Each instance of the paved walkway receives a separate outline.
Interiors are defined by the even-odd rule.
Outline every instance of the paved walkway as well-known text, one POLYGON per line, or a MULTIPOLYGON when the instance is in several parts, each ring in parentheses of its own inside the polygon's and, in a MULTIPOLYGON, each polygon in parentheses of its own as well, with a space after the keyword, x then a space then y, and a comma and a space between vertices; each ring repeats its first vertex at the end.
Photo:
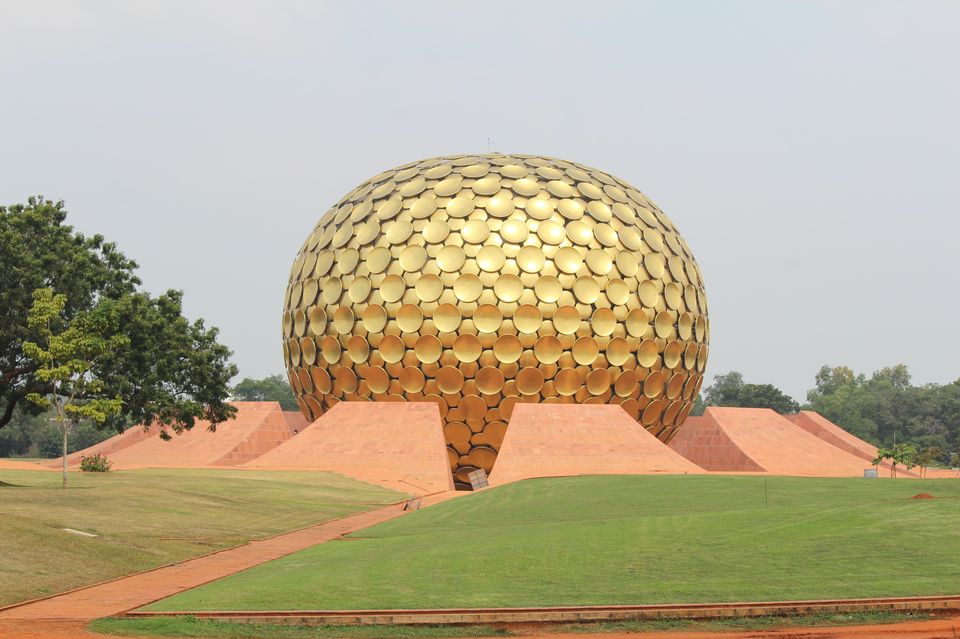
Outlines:
MULTIPOLYGON (((332 539, 400 516, 405 513, 401 505, 392 505, 250 543, 152 570, 17 606, 0 611, 0 620, 88 620, 122 613, 266 562, 332 539)), ((429 505, 453 497, 453 491, 423 498, 423 505, 429 505)), ((0 622, 0 634, 3 626, 0 622)))

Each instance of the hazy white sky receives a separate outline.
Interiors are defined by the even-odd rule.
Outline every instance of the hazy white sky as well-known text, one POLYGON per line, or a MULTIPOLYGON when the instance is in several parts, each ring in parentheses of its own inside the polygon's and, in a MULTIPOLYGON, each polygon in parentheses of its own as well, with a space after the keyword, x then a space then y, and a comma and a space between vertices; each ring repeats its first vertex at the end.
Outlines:
POLYGON ((821 364, 844 364, 866 371, 907 362, 917 382, 947 382, 958 378, 957 234, 960 229, 960 1, 531 2, 185 2, 0 0, 0 203, 14 203, 38 193, 66 201, 77 229, 104 234, 138 262, 148 290, 184 289, 187 313, 220 327, 244 377, 281 372, 280 313, 287 272, 299 246, 321 214, 353 186, 386 168, 428 156, 486 151, 489 137, 496 151, 552 155, 592 165, 628 180, 654 199, 677 224, 701 264, 710 303, 712 340, 708 374, 740 369, 748 381, 772 382, 801 400, 821 364))

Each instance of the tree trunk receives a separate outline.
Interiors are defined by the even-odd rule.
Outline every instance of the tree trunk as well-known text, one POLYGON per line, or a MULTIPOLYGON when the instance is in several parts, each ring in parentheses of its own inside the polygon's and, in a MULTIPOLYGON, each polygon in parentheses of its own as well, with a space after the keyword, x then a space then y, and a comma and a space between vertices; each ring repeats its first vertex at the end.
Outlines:
POLYGON ((61 422, 61 426, 63 438, 62 443, 62 489, 66 489, 67 485, 67 468, 68 464, 67 461, 68 439, 68 429, 65 422, 61 422))

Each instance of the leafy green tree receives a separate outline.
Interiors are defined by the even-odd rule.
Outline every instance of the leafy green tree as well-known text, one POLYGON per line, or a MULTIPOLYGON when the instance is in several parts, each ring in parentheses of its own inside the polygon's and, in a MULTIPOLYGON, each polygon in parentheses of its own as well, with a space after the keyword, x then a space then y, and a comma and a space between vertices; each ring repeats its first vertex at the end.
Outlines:
POLYGON ((944 452, 940 447, 934 446, 928 446, 918 451, 915 458, 916 465, 920 468, 921 477, 925 477, 927 468, 933 463, 940 459, 944 456, 944 452))
POLYGON ((289 383, 281 374, 275 374, 261 379, 245 378, 233 388, 233 398, 240 401, 277 401, 284 410, 293 411, 298 410, 298 406, 289 383))
POLYGON ((799 407, 797 402, 774 386, 770 384, 753 384, 744 382, 741 373, 735 371, 715 376, 711 386, 705 388, 703 402, 708 406, 718 406, 760 408, 769 408, 781 414, 796 413, 799 407))
POLYGON ((908 471, 916 465, 917 449, 913 445, 901 443, 889 448, 882 448, 878 449, 876 458, 872 462, 876 466, 888 459, 891 460, 891 477, 896 477, 896 469, 898 464, 905 466, 908 471))
POLYGON ((83 418, 102 424, 109 416, 120 412, 122 405, 121 399, 94 396, 103 389, 103 384, 93 372, 98 359, 114 349, 122 348, 128 340, 104 323, 110 321, 108 315, 98 312, 99 308, 77 315, 67 323, 62 317, 67 298, 63 294, 56 295, 51 288, 40 288, 34 292, 34 299, 28 318, 28 327, 36 336, 37 341, 23 342, 23 350, 26 356, 36 364, 36 376, 39 381, 49 385, 50 390, 47 394, 32 393, 26 398, 41 408, 53 410, 53 418, 62 436, 62 488, 67 486, 68 437, 71 427, 83 418))
POLYGON ((62 202, 55 203, 36 196, 26 203, 0 208, 0 428, 8 425, 16 412, 38 415, 46 408, 24 401, 27 396, 50 396, 54 382, 39 377, 40 364, 25 352, 22 345, 32 339, 28 319, 34 289, 48 288, 65 297, 61 320, 66 323, 96 307, 111 320, 103 326, 111 332, 100 336, 107 340, 122 335, 127 341, 96 359, 91 375, 99 381, 97 390, 86 388, 78 399, 120 398, 123 409, 103 422, 118 433, 128 423, 159 424, 163 433, 192 428, 197 419, 206 419, 214 426, 232 417, 235 411, 228 403, 230 379, 236 374, 229 349, 218 343, 216 328, 207 328, 201 320, 190 322, 182 315, 182 292, 168 291, 157 298, 137 289, 136 264, 98 234, 87 238, 65 223, 67 214, 62 202))

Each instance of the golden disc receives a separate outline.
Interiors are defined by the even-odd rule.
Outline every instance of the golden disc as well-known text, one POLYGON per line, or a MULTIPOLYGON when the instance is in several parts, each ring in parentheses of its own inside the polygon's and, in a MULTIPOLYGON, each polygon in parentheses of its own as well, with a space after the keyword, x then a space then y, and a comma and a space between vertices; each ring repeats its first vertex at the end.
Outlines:
POLYGON ((576 369, 570 368, 564 368, 558 372, 554 379, 554 385, 555 389, 560 395, 567 396, 575 394, 582 385, 580 374, 576 369))
POLYGON ((561 247, 555 254, 553 259, 555 264, 560 271, 564 273, 571 274, 576 273, 582 267, 584 260, 583 255, 575 247, 561 247))
POLYGON ((406 247, 400 252, 398 260, 402 269, 407 272, 417 272, 421 270, 426 262, 427 258, 426 250, 421 246, 415 245, 411 245, 406 247))
POLYGON ((450 229, 445 220, 435 219, 427 223, 425 227, 422 229, 421 234, 425 241, 431 244, 435 244, 443 242, 450 233, 450 229))
POLYGON ((473 302, 477 300, 483 291, 483 284, 477 275, 471 274, 461 274, 454 283, 454 292, 458 300, 462 302, 473 302))
POLYGON ((636 222, 636 216, 633 210, 627 205, 621 202, 613 203, 612 210, 614 215, 627 225, 634 225, 636 222))
POLYGON ((653 281, 645 280, 638 285, 638 294, 641 304, 650 308, 655 307, 659 298, 659 292, 653 281))
POLYGON ((438 299, 443 291, 443 283, 439 276, 430 274, 420 276, 415 285, 415 291, 418 298, 424 302, 432 302, 438 299))
POLYGON ((462 409, 467 419, 482 419, 488 410, 485 402, 481 397, 474 395, 467 395, 462 398, 458 407, 462 409))
POLYGON ((473 321, 478 331, 485 333, 494 333, 499 329, 502 323, 502 314, 499 308, 491 304, 485 304, 478 307, 473 314, 473 321))
POLYGON ((458 392, 463 388, 464 378, 462 373, 458 368, 451 366, 444 366, 437 372, 436 379, 438 388, 443 392, 449 394, 458 392))
POLYGON ((411 304, 404 304, 397 312, 396 318, 397 324, 402 332, 415 332, 419 330, 423 322, 423 314, 418 306, 411 304))
POLYGON ((683 296, 681 287, 674 282, 666 284, 663 291, 665 302, 670 309, 678 309, 683 302, 683 296))
POLYGON ((666 380, 666 377, 662 371, 653 371, 645 378, 643 386, 643 392, 645 396, 652 399, 660 395, 664 388, 666 380))
POLYGON ((599 346, 594 338, 587 336, 583 336, 576 340, 572 348, 572 354, 575 361, 579 364, 589 366, 596 360, 599 354, 599 346))
POLYGON ((501 184, 499 176, 491 176, 478 179, 471 188, 478 195, 484 195, 488 196, 497 193, 501 188, 501 184))
POLYGON ((614 385, 614 390, 617 395, 621 397, 628 397, 637 389, 638 379, 636 372, 632 370, 625 370, 619 374, 614 385))
POLYGON ((438 196, 443 197, 449 197, 454 195, 462 189, 462 178, 459 176, 452 176, 442 180, 436 184, 433 188, 434 193, 438 196))
POLYGON ((380 204, 376 210, 376 215, 379 220, 384 221, 391 219, 402 209, 402 198, 398 197, 394 197, 384 201, 380 204))
POLYGON ((665 269, 662 255, 655 253, 649 253, 644 256, 644 266, 650 276, 656 279, 662 278, 665 269))
POLYGON ((569 222, 566 226, 566 234, 572 243, 586 246, 589 245, 593 238, 593 233, 590 226, 578 220, 569 222))
POLYGON ((513 219, 504 221, 498 232, 503 239, 507 242, 517 244, 523 243, 529 237, 529 231, 526 225, 520 220, 513 219))
POLYGON ((366 361, 369 355, 369 345, 367 341, 364 337, 358 335, 354 335, 347 340, 346 347, 349 358, 355 363, 361 363, 366 361))
POLYGON ((583 206, 575 200, 571 199, 563 199, 557 205, 557 209, 563 217, 569 220, 578 220, 582 218, 584 211, 583 206))
POLYGON ((507 218, 515 212, 516 208, 513 199, 508 195, 496 195, 488 199, 484 207, 490 216, 498 218, 507 218))
POLYGON ((551 216, 554 210, 553 206, 548 200, 536 198, 528 201, 525 208, 527 215, 538 220, 546 220, 551 216))
POLYGON ((488 394, 495 394, 502 390, 504 383, 504 375, 498 368, 491 366, 487 366, 478 370, 475 377, 478 390, 483 393, 488 394))
POLYGON ((666 346, 663 352, 663 356, 664 366, 668 369, 675 369, 680 365, 683 352, 683 345, 679 342, 674 340, 669 342, 666 346))
POLYGON ((634 277, 637 273, 639 269, 639 263, 637 257, 632 253, 625 251, 617 252, 616 261, 616 265, 621 274, 625 277, 634 277))
POLYGON ((659 232, 649 227, 643 228, 643 237, 648 246, 654 251, 658 253, 663 250, 663 239, 659 232))
POLYGON ((629 358, 631 351, 629 344, 624 338, 618 337, 614 337, 607 343, 605 351, 607 361, 614 366, 622 366, 629 358))
POLYGON ((387 227, 385 234, 386 240, 391 244, 400 244, 406 241, 413 233, 413 225, 403 220, 393 220, 387 227))
POLYGON ((618 235, 620 240, 626 248, 634 251, 638 251, 642 249, 643 243, 640 235, 635 228, 630 227, 626 227, 619 230, 618 235))
POLYGON ((442 179, 452 172, 452 167, 446 164, 442 164, 432 167, 424 172, 424 177, 429 180, 438 179, 442 179))
POLYGON ((438 361, 442 352, 442 345, 440 341, 437 337, 430 335, 423 335, 418 339, 414 345, 414 352, 417 358, 421 363, 430 364, 438 361))
POLYGON ((537 234, 543 242, 553 245, 557 245, 562 242, 566 234, 563 226, 556 222, 548 220, 539 223, 537 230, 537 234))
POLYGON ((378 247, 371 250, 366 259, 366 265, 371 274, 378 274, 384 271, 390 263, 392 256, 389 250, 385 247, 378 247))
POLYGON ((469 463, 488 472, 492 470, 497 456, 497 452, 491 448, 486 446, 478 446, 473 448, 469 454, 469 463))
POLYGON ((453 218, 464 218, 470 215, 475 209, 475 203, 472 199, 462 195, 459 195, 446 203, 445 208, 449 216, 453 218))
POLYGON ((602 198, 603 194, 601 189, 593 184, 588 182, 582 182, 576 185, 578 190, 585 198, 593 200, 599 200, 602 198))
POLYGON ((362 276, 357 276, 350 284, 348 288, 348 296, 351 302, 355 304, 360 304, 366 301, 372 289, 372 285, 368 277, 362 276))
POLYGON ((672 425, 675 421, 684 403, 679 401, 674 401, 669 404, 662 417, 663 424, 672 425))
POLYGON ((330 377, 326 370, 318 367, 311 367, 310 372, 315 391, 324 394, 329 393, 332 388, 332 382, 330 377))
POLYGON ((303 337, 300 341, 300 347, 302 360, 307 364, 314 364, 316 360, 316 344, 312 337, 303 337))
POLYGON ((672 376, 668 382, 666 394, 668 398, 675 399, 680 396, 686 379, 684 375, 680 373, 677 373, 672 376))
POLYGON ((579 328, 581 323, 581 318, 579 312, 575 307, 569 306, 561 306, 554 312, 553 321, 554 327, 559 333, 563 334, 574 335, 579 328))
POLYGON ((473 179, 482 177, 488 174, 490 170, 490 165, 483 163, 476 163, 465 167, 460 171, 465 177, 473 179))
POLYGON ((465 363, 474 362, 479 358, 482 351, 482 346, 478 337, 470 334, 461 334, 453 341, 453 351, 458 360, 465 363))
POLYGON ((594 229, 594 235, 601 244, 608 247, 612 247, 616 245, 617 241, 617 234, 610 225, 600 223, 596 225, 594 229))
POLYGON ((490 234, 490 230, 486 221, 474 219, 467 222, 460 230, 460 234, 464 241, 473 244, 481 244, 486 241, 490 234))
POLYGON ((558 279, 552 276, 544 276, 539 278, 535 284, 535 293, 538 299, 547 303, 554 303, 559 299, 563 291, 563 287, 558 279))
POLYGON ((494 284, 494 292, 501 301, 508 302, 514 302, 519 299, 523 291, 523 285, 520 279, 517 275, 507 274, 499 276, 494 284))
POLYGON ((332 305, 339 301, 343 289, 341 280, 337 277, 330 277, 326 279, 321 287, 321 295, 325 303, 332 305))
POLYGON ((403 358, 405 351, 405 346, 401 338, 393 334, 384 336, 379 345, 378 350, 382 359, 388 363, 397 363, 403 358))
POLYGON ((464 454, 468 453, 470 449, 470 439, 473 433, 468 426, 461 422, 448 422, 444 427, 444 436, 447 443, 455 448, 457 452, 464 454))
POLYGON ((605 293, 607 298, 613 305, 620 306, 628 304, 629 298, 629 288, 623 280, 617 279, 612 279, 607 282, 605 293))
POLYGON ((542 313, 536 306, 529 304, 525 304, 518 307, 514 313, 513 319, 514 325, 520 333, 536 333, 540 328, 542 324, 542 313))
POLYGON ((476 257, 477 264, 482 271, 493 272, 499 271, 504 266, 506 258, 504 252, 499 246, 493 245, 488 245, 481 248, 476 257))
POLYGON ((598 308, 593 314, 590 322, 594 333, 600 336, 606 337, 613 333, 617 323, 616 318, 612 310, 607 308, 598 308))
POLYGON ((698 345, 692 342, 687 345, 684 356, 684 368, 691 371, 695 365, 698 352, 698 345))
POLYGON ((333 324, 336 331, 341 334, 349 334, 353 329, 355 319, 352 311, 349 307, 341 306, 335 310, 333 317, 333 324))
POLYGON ((563 172, 560 171, 552 167, 546 166, 539 166, 536 170, 537 174, 549 180, 554 180, 559 179, 563 177, 563 172))
POLYGON ((309 278, 303 282, 301 304, 304 305, 312 305, 316 298, 319 288, 318 282, 314 278, 309 278))
POLYGON ((493 348, 494 355, 500 363, 512 363, 517 361, 522 353, 523 349, 520 339, 513 335, 502 335, 496 339, 493 348))
POLYGON ((309 325, 309 331, 313 336, 322 335, 325 329, 327 320, 325 311, 321 306, 311 308, 308 315, 309 325))
POLYGON ((637 360, 639 365, 644 368, 650 368, 659 360, 659 350, 655 341, 647 339, 643 341, 639 346, 637 352, 637 360))
POLYGON ((436 261, 440 269, 445 272, 456 272, 462 267, 465 261, 465 256, 464 252, 460 247, 452 245, 448 245, 443 247, 437 252, 436 261))
POLYGON ((690 313, 684 312, 678 317, 678 334, 681 339, 685 340, 689 340, 692 336, 693 319, 690 313))
POLYGON ((656 424, 659 420, 668 402, 665 398, 651 402, 644 410, 641 419, 644 426, 651 426, 656 424))
MULTIPOLYGON (((612 220, 612 216, 610 208, 604 203, 596 200, 590 202, 587 207, 587 211, 597 222, 605 223, 612 220)), ((606 226, 606 223, 601 225, 606 226)))
POLYGON ((589 392, 594 395, 600 395, 607 392, 610 388, 611 384, 611 375, 609 370, 605 368, 599 368, 591 371, 586 378, 586 387, 589 392))
POLYGON ((459 309, 453 304, 445 303, 438 306, 433 313, 433 318, 434 324, 439 331, 446 332, 451 332, 455 331, 459 328, 461 321, 461 314, 459 309))
POLYGON ((406 285, 402 277, 398 275, 392 274, 386 276, 381 282, 379 290, 380 294, 384 301, 392 303, 401 299, 406 289, 406 285))
POLYGON ((401 370, 399 376, 399 384, 404 391, 410 393, 418 393, 423 390, 425 383, 425 377, 422 371, 416 367, 408 366, 401 370))
POLYGON ((387 314, 384 308, 377 304, 371 304, 364 308, 361 317, 361 322, 365 330, 371 333, 378 333, 382 331, 388 320, 387 314))
POLYGON ((613 261, 610 256, 605 250, 599 249, 591 249, 586 256, 586 262, 591 271, 598 275, 607 275, 612 269, 613 265, 613 261))
POLYGON ((512 190, 520 195, 527 197, 532 197, 537 195, 540 191, 540 187, 536 181, 525 177, 514 181, 511 187, 512 190))
POLYGON ((539 392, 542 388, 544 384, 544 376, 542 371, 534 367, 524 367, 516 374, 516 386, 518 391, 524 395, 533 395, 539 392))
POLYGON ((411 197, 417 195, 423 191, 426 185, 425 179, 421 177, 418 177, 408 182, 407 182, 400 187, 399 192, 403 197, 411 197))
POLYGON ((388 375, 382 367, 368 367, 363 371, 362 376, 369 388, 374 393, 379 394, 387 392, 390 380, 388 375))
POLYGON ((547 190, 553 195, 559 198, 569 198, 574 196, 575 192, 572 186, 560 180, 555 180, 547 183, 547 190))
POLYGON ((573 285, 573 290, 577 300, 585 304, 593 304, 599 298, 600 292, 600 285, 592 276, 583 276, 576 279, 573 285))
POLYGON ((538 273, 543 269, 545 262, 545 257, 541 249, 535 246, 526 246, 521 248, 516 258, 517 265, 524 271, 528 273, 538 273))
POLYGON ((673 332, 673 319, 670 313, 666 311, 662 311, 655 317, 655 330, 658 337, 665 338, 670 337, 673 332))
POLYGON ((350 368, 346 366, 340 366, 333 369, 333 374, 335 383, 343 392, 352 393, 356 391, 358 387, 358 381, 355 372, 350 368))
POLYGON ((557 362, 563 353, 563 348, 561 343, 557 337, 550 335, 545 335, 538 338, 534 345, 534 354, 537 360, 544 364, 552 364, 557 362))

